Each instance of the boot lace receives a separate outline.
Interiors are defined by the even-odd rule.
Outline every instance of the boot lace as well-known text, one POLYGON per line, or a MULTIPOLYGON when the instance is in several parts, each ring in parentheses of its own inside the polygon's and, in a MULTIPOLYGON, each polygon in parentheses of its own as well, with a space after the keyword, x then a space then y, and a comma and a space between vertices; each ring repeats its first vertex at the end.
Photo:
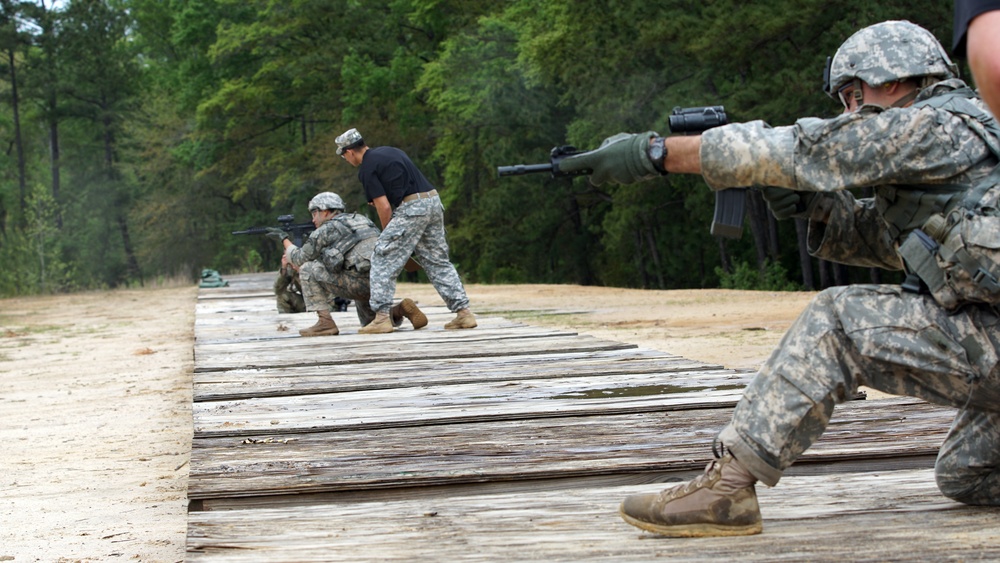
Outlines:
POLYGON ((686 483, 661 491, 659 499, 663 502, 689 495, 699 489, 704 488, 711 488, 721 477, 722 464, 720 459, 713 459, 702 473, 694 479, 686 483))

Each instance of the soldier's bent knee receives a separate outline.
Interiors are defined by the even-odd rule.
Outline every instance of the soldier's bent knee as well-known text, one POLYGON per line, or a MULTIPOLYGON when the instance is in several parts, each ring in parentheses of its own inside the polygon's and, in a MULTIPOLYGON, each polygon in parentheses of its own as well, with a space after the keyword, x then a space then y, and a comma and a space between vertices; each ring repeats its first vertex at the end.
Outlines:
POLYGON ((972 469, 961 471, 946 470, 939 466, 935 470, 935 477, 937 485, 941 493, 948 498, 964 504, 984 506, 1000 506, 1000 474, 994 471, 979 471, 972 469))

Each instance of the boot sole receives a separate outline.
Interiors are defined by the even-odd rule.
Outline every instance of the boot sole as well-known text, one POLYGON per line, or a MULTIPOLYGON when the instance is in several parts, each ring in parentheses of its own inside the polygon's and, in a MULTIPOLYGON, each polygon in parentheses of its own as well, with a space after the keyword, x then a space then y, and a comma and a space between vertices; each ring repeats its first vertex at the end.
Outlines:
POLYGON ((421 312, 413 301, 409 299, 404 299, 401 303, 401 309, 403 316, 407 318, 411 323, 415 331, 426 326, 428 322, 426 315, 421 312))
POLYGON ((449 330, 467 329, 476 328, 478 325, 474 317, 471 320, 467 319, 460 321, 454 320, 444 325, 444 329, 449 330))
POLYGON ((299 331, 301 337, 326 336, 333 336, 339 334, 339 329, 332 330, 328 330, 312 332, 299 331))
POLYGON ((711 537, 755 535, 762 532, 762 522, 742 526, 728 526, 717 524, 702 523, 670 526, 656 524, 639 520, 619 510, 619 514, 625 522, 638 528, 667 537, 711 537))

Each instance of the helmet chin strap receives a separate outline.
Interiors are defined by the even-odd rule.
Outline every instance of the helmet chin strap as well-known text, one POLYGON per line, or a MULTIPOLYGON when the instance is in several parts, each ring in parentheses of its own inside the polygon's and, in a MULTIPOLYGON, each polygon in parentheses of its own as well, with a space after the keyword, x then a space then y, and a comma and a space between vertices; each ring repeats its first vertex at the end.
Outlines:
POLYGON ((859 108, 863 105, 864 96, 862 86, 862 81, 858 78, 855 77, 853 80, 853 90, 852 95, 856 103, 854 107, 859 108))
POLYGON ((900 108, 905 106, 911 102, 917 97, 921 90, 917 88, 913 90, 909 93, 896 100, 890 107, 896 108, 900 108))

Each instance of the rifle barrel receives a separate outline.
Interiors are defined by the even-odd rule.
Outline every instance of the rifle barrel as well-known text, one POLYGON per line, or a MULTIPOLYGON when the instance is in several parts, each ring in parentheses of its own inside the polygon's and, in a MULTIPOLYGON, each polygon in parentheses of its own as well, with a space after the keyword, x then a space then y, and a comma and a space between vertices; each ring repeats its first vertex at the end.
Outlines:
POLYGON ((266 227, 251 227, 247 229, 240 231, 234 231, 230 233, 233 235, 253 235, 264 234, 268 231, 266 227))
POLYGON ((553 168, 552 163, 547 163, 545 164, 521 164, 509 166, 498 166, 497 171, 499 177, 528 174, 535 173, 552 172, 553 168))

